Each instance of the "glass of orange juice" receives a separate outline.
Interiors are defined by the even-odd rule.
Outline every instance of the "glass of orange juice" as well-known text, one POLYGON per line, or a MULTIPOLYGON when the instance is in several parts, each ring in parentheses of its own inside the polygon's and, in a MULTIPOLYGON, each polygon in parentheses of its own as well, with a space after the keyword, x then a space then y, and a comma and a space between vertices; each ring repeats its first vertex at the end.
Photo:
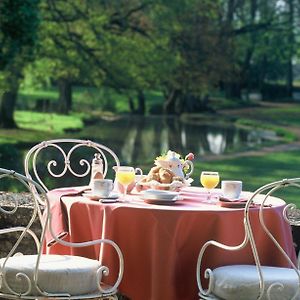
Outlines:
POLYGON ((135 171, 133 167, 125 166, 119 166, 116 171, 116 178, 119 183, 123 186, 123 201, 125 201, 127 192, 127 189, 130 184, 135 181, 135 171))
POLYGON ((211 200, 211 190, 215 188, 218 184, 220 179, 219 174, 218 172, 204 171, 202 171, 200 177, 200 181, 203 187, 207 189, 208 193, 208 199, 207 197, 208 202, 214 202, 212 201, 211 200))

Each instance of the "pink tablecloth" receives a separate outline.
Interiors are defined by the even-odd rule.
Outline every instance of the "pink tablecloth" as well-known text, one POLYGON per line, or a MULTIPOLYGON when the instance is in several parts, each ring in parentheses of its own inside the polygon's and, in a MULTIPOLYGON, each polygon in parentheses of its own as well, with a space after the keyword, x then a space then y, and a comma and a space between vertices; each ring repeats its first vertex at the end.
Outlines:
MULTIPOLYGON (((62 197, 61 201, 67 214, 68 227, 69 233, 68 239, 72 241, 84 241, 103 237, 114 240, 120 247, 124 256, 124 276, 119 291, 133 300, 156 300, 160 299, 173 300, 197 300, 196 265, 199 250, 206 241, 213 239, 231 245, 236 245, 244 239, 243 218, 243 209, 231 209, 204 203, 203 192, 202 188, 191 188, 182 192, 183 199, 170 206, 146 204, 136 195, 132 195, 132 203, 119 203, 103 204, 78 196, 62 197)), ((296 259, 290 227, 284 221, 282 217, 282 209, 285 203, 277 198, 272 198, 272 208, 266 208, 265 219, 268 226, 291 258, 296 259)), ((266 265, 287 266, 286 262, 280 253, 274 247, 253 217, 258 214, 258 209, 254 207, 251 211, 251 217, 262 263, 266 265)), ((247 247, 241 251, 235 253, 214 248, 210 249, 204 260, 204 267, 214 267, 228 264, 253 263, 250 247, 247 247)), ((46 248, 47 253, 67 253, 94 258, 99 258, 99 247, 73 248, 69 249, 57 244, 46 248)), ((105 248, 103 253, 104 263, 111 268, 111 281, 116 274, 117 266, 116 256, 105 248)))

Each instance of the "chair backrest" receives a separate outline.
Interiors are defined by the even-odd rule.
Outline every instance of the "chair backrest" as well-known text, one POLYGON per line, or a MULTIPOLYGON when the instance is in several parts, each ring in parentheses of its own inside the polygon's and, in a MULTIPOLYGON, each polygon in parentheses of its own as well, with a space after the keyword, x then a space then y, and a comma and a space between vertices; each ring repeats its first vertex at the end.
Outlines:
MULTIPOLYGON (((40 262, 42 257, 43 245, 45 241, 46 231, 51 234, 52 238, 57 242, 67 247, 83 247, 106 244, 116 252, 118 257, 119 267, 118 277, 112 286, 105 289, 100 287, 100 282, 103 276, 109 275, 109 267, 103 266, 98 270, 99 284, 99 288, 100 292, 111 293, 116 291, 122 279, 124 265, 122 252, 116 243, 108 239, 101 239, 82 242, 68 242, 56 236, 52 227, 52 223, 49 200, 46 192, 40 184, 25 176, 12 170, 0 168, 0 220, 5 222, 0 222, 0 240, 11 241, 7 243, 0 242, 0 289, 8 290, 10 295, 17 295, 17 298, 21 298, 32 290, 38 290, 42 296, 50 296, 45 292, 41 291, 38 285, 39 271, 40 262), (15 280, 25 280, 27 287, 23 295, 8 283, 12 280, 11 275, 6 276, 6 269, 9 259, 23 254, 27 254, 34 255, 34 274, 31 279, 21 269, 15 276, 15 280), (40 206, 44 209, 42 223, 38 215, 40 206), (21 210, 26 206, 26 216, 20 215, 25 212, 21 210), (19 193, 14 193, 8 192, 15 190, 16 187, 19 193), (13 221, 8 221, 8 218, 13 221)), ((0 297, 4 296, 0 291, 0 297)), ((55 296, 67 296, 58 294, 55 296)))
POLYGON ((25 160, 25 173, 27 177, 35 180, 47 191, 52 188, 71 186, 81 186, 88 185, 91 175, 91 165, 95 154, 102 160, 103 168, 103 174, 104 178, 106 175, 113 176, 112 166, 120 166, 119 157, 109 148, 101 144, 89 140, 69 139, 57 139, 53 140, 44 141, 32 147, 27 153, 25 160))
MULTIPOLYGON (((11 170, 0 168, 0 190, 4 193, 1 195, 0 208, 1 219, 5 219, 5 227, 0 229, 0 238, 6 237, 7 243, 1 243, 1 256, 5 256, 5 260, 0 265, 0 271, 2 283, 3 285, 7 285, 5 273, 5 266, 9 258, 15 255, 26 254, 37 254, 36 261, 36 265, 38 266, 42 249, 42 244, 45 234, 46 225, 42 227, 38 219, 38 209, 39 203, 32 192, 31 185, 35 187, 35 193, 39 194, 41 199, 45 202, 46 196, 45 192, 41 186, 23 175, 11 170), (18 190, 18 194, 7 192, 10 190, 14 190, 17 185, 18 190), (26 209, 26 215, 20 215, 25 205, 26 209), (23 201, 25 197, 27 201, 23 201)), ((24 273, 19 276, 25 278, 24 273)))
MULTIPOLYGON (((260 226, 274 245, 280 252, 287 263, 295 272, 299 280, 299 286, 300 284, 300 278, 299 263, 300 259, 298 257, 298 265, 295 265, 291 258, 276 239, 274 235, 268 228, 264 217, 266 209, 269 208, 268 201, 274 194, 276 191, 276 196, 282 197, 280 190, 290 187, 300 188, 300 178, 294 178, 290 179, 285 179, 267 184, 257 189, 251 196, 247 202, 244 209, 244 215, 243 220, 245 232, 244 240, 239 245, 228 245, 212 240, 205 243, 201 249, 198 257, 197 266, 197 281, 200 294, 204 295, 208 295, 213 287, 213 277, 211 268, 204 271, 205 277, 209 279, 208 290, 204 289, 201 282, 201 275, 202 273, 201 266, 204 254, 209 246, 213 246, 230 251, 238 251, 250 244, 252 253, 257 270, 259 282, 259 297, 256 299, 261 299, 265 295, 270 295, 272 291, 282 287, 281 282, 275 282, 266 289, 266 285, 264 280, 261 261, 255 238, 253 231, 253 226, 251 222, 253 216, 250 212, 251 208, 259 203, 259 210, 258 214, 254 214, 255 218, 258 216, 260 226)), ((291 225, 300 226, 300 211, 295 204, 287 204, 283 210, 283 219, 291 225)), ((299 292, 294 296, 298 296, 299 292)))

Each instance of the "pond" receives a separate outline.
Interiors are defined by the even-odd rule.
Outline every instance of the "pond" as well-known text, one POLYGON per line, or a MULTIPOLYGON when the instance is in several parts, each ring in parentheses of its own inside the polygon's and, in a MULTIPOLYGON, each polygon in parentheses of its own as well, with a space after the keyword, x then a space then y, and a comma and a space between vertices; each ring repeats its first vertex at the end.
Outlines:
POLYGON ((132 117, 128 118, 120 118, 116 120, 100 120, 95 123, 84 130, 85 138, 89 138, 94 137, 94 140, 109 146, 116 151, 123 164, 134 164, 142 162, 152 162, 155 157, 171 149, 183 155, 193 152, 197 158, 204 158, 213 155, 217 156, 221 154, 239 152, 249 149, 258 148, 275 142, 276 136, 274 132, 259 130, 247 130, 235 127, 233 124, 213 122, 203 122, 188 120, 183 121, 175 117, 132 117))
MULTIPOLYGON (((243 151, 247 149, 259 148, 276 140, 276 135, 272 132, 268 132, 261 130, 247 130, 235 127, 234 125, 215 122, 191 122, 191 120, 182 121, 178 118, 172 117, 122 117, 112 120, 99 119, 88 125, 81 131, 71 135, 75 138, 89 139, 106 145, 114 150, 119 157, 122 164, 129 164, 137 166, 140 164, 151 164, 156 156, 170 149, 182 154, 184 156, 190 152, 194 152, 196 159, 201 159, 212 155, 216 156, 227 153, 233 153, 243 151)), ((23 162, 25 153, 33 145, 27 144, 14 147, 7 145, 1 146, 0 157, 1 165, 6 168, 11 168, 23 173, 23 162)))

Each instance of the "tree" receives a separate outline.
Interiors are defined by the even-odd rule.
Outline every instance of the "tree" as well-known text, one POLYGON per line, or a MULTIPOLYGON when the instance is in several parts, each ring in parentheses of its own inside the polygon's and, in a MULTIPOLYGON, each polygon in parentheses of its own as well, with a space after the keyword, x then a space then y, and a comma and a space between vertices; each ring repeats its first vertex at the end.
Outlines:
POLYGON ((164 38, 168 40, 166 51, 168 51, 169 56, 173 58, 168 70, 169 76, 161 79, 161 88, 163 89, 165 97, 165 112, 180 114, 185 111, 189 112, 207 109, 207 95, 211 89, 215 86, 225 72, 227 67, 226 54, 226 48, 223 42, 218 22, 218 18, 219 2, 208 1, 184 0, 186 1, 160 1, 160 7, 158 7, 155 15, 158 26, 158 31, 164 33, 164 38))
POLYGON ((0 127, 11 128, 16 126, 13 116, 16 103, 20 78, 22 77, 22 71, 27 62, 29 62, 33 57, 34 51, 34 47, 36 40, 36 34, 39 22, 38 6, 39 0, 4 0, 0 2, 0 70, 2 73, 0 76, 3 80, 1 86, 2 91, 0 107, 0 127))
POLYGON ((291 94, 293 77, 292 67, 292 62, 295 58, 296 52, 297 31, 296 7, 299 14, 299 5, 296 4, 298 0, 287 0, 283 1, 271 0, 255 0, 247 1, 225 0, 223 3, 224 10, 220 12, 220 19, 224 25, 224 34, 230 42, 232 46, 230 49, 233 68, 231 74, 225 82, 227 96, 240 98, 242 89, 263 91, 266 82, 282 80, 286 80, 287 94, 291 94))
POLYGON ((149 25, 145 13, 151 1, 140 1, 132 0, 122 4, 117 1, 87 1, 75 0, 69 1, 55 0, 44 0, 41 5, 43 20, 39 34, 40 39, 39 58, 34 64, 37 75, 43 72, 58 84, 60 92, 59 103, 58 107, 62 113, 66 113, 72 108, 71 88, 74 83, 78 83, 96 86, 104 85, 113 88, 119 92, 128 95, 128 99, 136 96, 139 100, 138 108, 133 108, 134 111, 144 113, 145 100, 142 96, 143 89, 149 87, 149 82, 144 75, 154 73, 152 63, 146 63, 148 57, 155 57, 151 52, 153 48, 148 37, 149 25), (39 68, 44 64, 46 68, 39 68))

